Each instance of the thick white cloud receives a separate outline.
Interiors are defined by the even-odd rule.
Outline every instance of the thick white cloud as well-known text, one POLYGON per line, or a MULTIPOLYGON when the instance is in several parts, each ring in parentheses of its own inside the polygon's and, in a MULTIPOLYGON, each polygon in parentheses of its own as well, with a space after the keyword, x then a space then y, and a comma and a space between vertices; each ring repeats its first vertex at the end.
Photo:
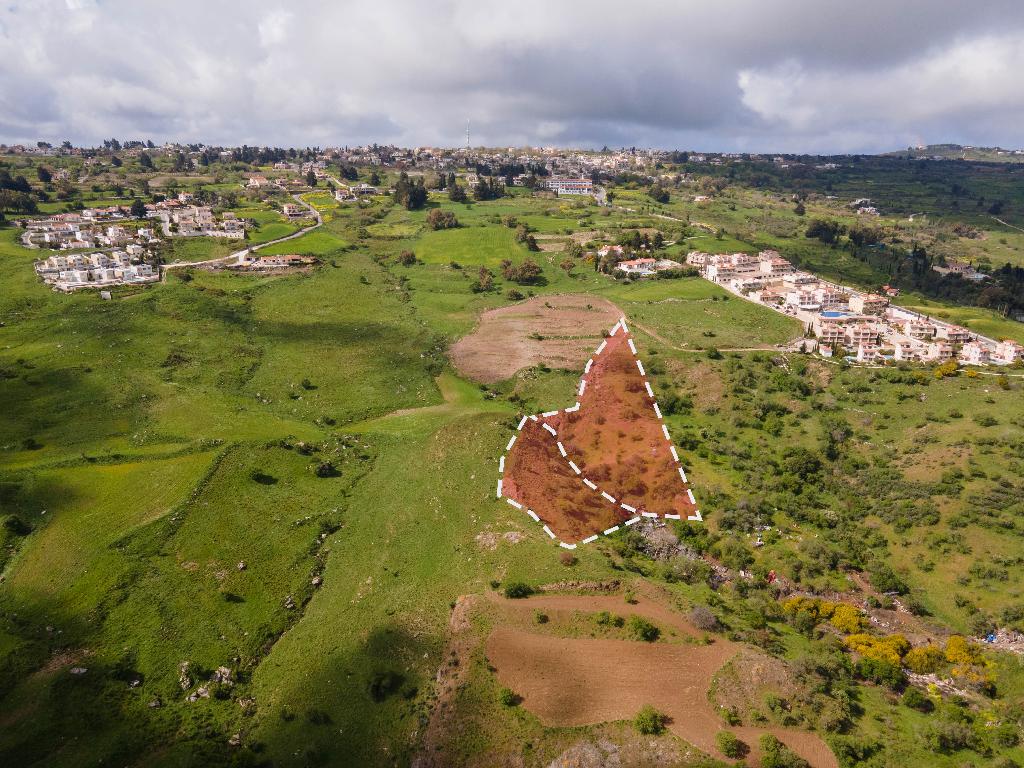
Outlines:
POLYGON ((776 129, 802 135, 846 135, 858 140, 855 131, 867 128, 893 137, 926 134, 935 137, 946 131, 958 133, 972 128, 979 135, 1000 136, 1024 145, 1019 118, 1024 112, 1024 92, 1019 73, 1024 72, 1024 41, 1019 32, 954 41, 946 47, 934 47, 913 58, 886 66, 867 69, 833 68, 810 68, 793 58, 771 67, 743 69, 737 74, 743 104, 776 129))
POLYGON ((737 1, 719 3, 588 0, 522 0, 516 3, 473 0, 330 2, 216 2, 189 0, 160 5, 129 0, 9 0, 0 11, 0 142, 71 139, 92 144, 105 137, 201 140, 222 143, 325 145, 379 142, 460 144, 467 119, 472 120, 474 143, 628 144, 727 149, 810 151, 889 149, 922 140, 1020 145, 1024 90, 1012 82, 1024 63, 1024 7, 1015 0, 973 2, 969 14, 950 0, 864 0, 856 4, 811 4, 805 0, 737 1))

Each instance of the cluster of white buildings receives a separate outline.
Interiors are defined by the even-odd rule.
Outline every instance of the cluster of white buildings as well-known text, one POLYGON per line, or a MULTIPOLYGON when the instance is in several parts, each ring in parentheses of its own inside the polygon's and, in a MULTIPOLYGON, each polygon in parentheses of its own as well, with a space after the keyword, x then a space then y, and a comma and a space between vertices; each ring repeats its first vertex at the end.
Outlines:
POLYGON ((554 192, 558 195, 594 195, 594 184, 590 178, 582 177, 549 176, 538 178, 538 187, 554 192))
POLYGON ((632 259, 621 259, 627 254, 623 246, 615 245, 608 245, 599 249, 596 253, 596 258, 603 259, 611 256, 619 259, 615 265, 615 270, 623 273, 627 276, 636 278, 654 276, 659 272, 682 268, 682 263, 669 259, 660 259, 648 256, 644 256, 632 259))
POLYGON ((64 213, 22 222, 24 229, 20 240, 25 247, 59 250, 82 249, 109 247, 121 247, 133 244, 144 246, 156 241, 154 231, 150 228, 130 228, 112 222, 129 218, 122 213, 113 213, 113 209, 87 209, 81 212, 64 213))
POLYGON ((152 215, 160 220, 163 234, 167 236, 189 237, 202 236, 232 239, 242 239, 245 235, 245 225, 243 220, 238 218, 233 212, 224 212, 219 221, 209 206, 183 205, 169 208, 156 209, 152 215))
POLYGON ((357 200, 364 196, 375 195, 380 194, 380 190, 373 186, 362 182, 350 185, 342 184, 337 185, 334 194, 335 200, 339 202, 348 202, 357 200))
POLYGON ((887 296, 862 292, 821 280, 812 274, 800 271, 775 251, 767 250, 755 255, 742 253, 726 254, 689 253, 685 261, 699 269, 704 277, 745 298, 801 320, 814 334, 813 345, 822 356, 830 357, 840 352, 860 362, 903 361, 944 362, 953 360, 972 365, 1009 365, 1024 360, 1024 346, 1012 340, 998 341, 973 333, 965 328, 924 316, 904 308, 891 305, 887 296))
POLYGON ((271 270, 309 266, 317 263, 316 257, 294 254, 270 255, 262 255, 257 252, 248 251, 240 256, 234 268, 252 271, 271 270))
POLYGON ((69 292, 82 288, 96 288, 124 284, 137 284, 153 282, 159 280, 159 270, 151 265, 140 260, 141 253, 133 255, 126 251, 116 250, 109 253, 55 255, 36 262, 35 270, 45 283, 53 286, 55 290, 69 292))

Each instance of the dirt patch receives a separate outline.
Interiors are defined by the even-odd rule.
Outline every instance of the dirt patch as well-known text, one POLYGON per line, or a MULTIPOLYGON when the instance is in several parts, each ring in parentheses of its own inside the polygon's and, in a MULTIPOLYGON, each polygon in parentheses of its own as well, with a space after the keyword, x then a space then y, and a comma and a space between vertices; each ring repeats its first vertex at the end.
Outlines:
MULTIPOLYGON (((758 737, 769 731, 818 768, 837 768, 837 761, 817 734, 783 728, 725 728, 707 694, 714 679, 728 662, 752 658, 761 663, 760 652, 719 637, 707 645, 686 639, 700 633, 680 613, 664 602, 666 593, 645 586, 634 603, 626 603, 621 595, 544 595, 513 601, 494 593, 459 598, 452 612, 449 644, 437 677, 437 698, 414 767, 433 768, 452 763, 452 745, 473 728, 472 722, 491 723, 492 717, 479 710, 479 700, 458 695, 474 669, 495 677, 522 697, 522 705, 549 727, 595 726, 589 735, 582 738, 570 731, 546 730, 544 744, 554 748, 540 765, 604 768, 678 765, 698 758, 695 748, 720 758, 713 739, 720 730, 729 729, 752 748, 748 764, 757 765, 758 737), (600 610, 626 617, 635 614, 655 622, 663 631, 663 641, 653 643, 559 636, 556 629, 600 610), (669 730, 689 744, 666 738, 640 737, 628 723, 642 705, 650 703, 670 717, 669 730), (543 630, 537 629, 534 618, 538 610, 550 617, 543 630), (486 639, 480 632, 484 626, 492 627, 486 639)), ((465 764, 484 766, 524 766, 519 744, 509 744, 498 726, 487 737, 486 747, 465 764)), ((770 683, 770 669, 757 674, 761 683, 770 683)))
POLYGON ((653 396, 653 392, 635 352, 634 342, 618 322, 586 366, 575 406, 524 419, 505 459, 501 494, 536 515, 562 542, 579 542, 628 521, 635 523, 640 517, 670 515, 683 519, 696 514, 697 508, 653 396))
POLYGON ((519 433, 513 449, 507 454, 503 484, 503 494, 539 515, 544 523, 562 540, 568 542, 579 541, 595 533, 623 522, 629 515, 617 505, 610 503, 582 482, 559 452, 554 438, 543 429, 540 422, 528 421, 519 433))
POLYGON ((518 531, 508 531, 504 533, 499 533, 491 531, 485 531, 478 534, 475 539, 480 548, 492 551, 496 550, 499 544, 503 542, 512 545, 518 544, 525 539, 525 534, 518 531))
MULTIPOLYGON (((785 691, 787 675, 772 672, 773 660, 742 645, 719 637, 708 645, 685 643, 647 643, 624 640, 568 638, 539 634, 505 624, 493 630, 486 644, 487 657, 501 682, 523 697, 523 704, 547 726, 579 726, 632 718, 641 707, 649 703, 670 717, 669 730, 700 749, 721 758, 713 739, 719 730, 730 730, 751 747, 752 765, 758 758, 758 738, 765 733, 772 733, 816 768, 835 768, 839 765, 828 746, 816 734, 782 727, 725 727, 707 696, 714 679, 729 662, 737 669, 750 662, 757 678, 750 684, 761 691, 778 682, 785 691)), ((606 611, 624 616, 639 615, 688 638, 702 635, 683 616, 651 596, 639 596, 634 604, 625 603, 620 595, 548 595, 513 601, 490 593, 489 600, 507 613, 530 615, 541 608, 555 623, 577 613, 606 611)))
POLYGON ((440 768, 444 764, 438 748, 442 745, 453 730, 453 723, 456 717, 455 703, 460 686, 464 685, 469 671, 467 663, 478 640, 473 633, 470 618, 477 596, 465 595, 459 597, 452 611, 449 624, 450 638, 446 652, 436 676, 434 693, 436 697, 423 737, 421 754, 413 763, 413 768, 440 768))
POLYGON ((508 378, 520 370, 542 363, 554 368, 574 369, 581 367, 606 330, 622 316, 621 312, 612 302, 593 296, 564 295, 533 298, 517 304, 484 312, 476 329, 453 345, 450 351, 451 361, 462 375, 487 384, 508 378))
POLYGON ((608 338, 605 350, 594 359, 577 412, 562 411, 549 419, 569 455, 588 478, 618 499, 641 511, 687 516, 697 509, 687 495, 688 485, 681 480, 676 463, 654 408, 655 400, 651 396, 629 345, 631 340, 627 334, 620 332, 608 338))
MULTIPOLYGON (((501 627, 492 632, 487 642, 487 656, 501 682, 523 696, 523 705, 546 725, 560 727, 580 726, 632 718, 640 708, 649 703, 670 717, 669 730, 709 754, 721 757, 714 742, 716 732, 725 729, 706 698, 714 673, 736 652, 732 643, 720 642, 705 646, 634 642, 618 640, 561 638, 501 627)), ((767 731, 772 733, 816 768, 835 768, 839 765, 825 743, 814 734, 777 728, 763 729, 744 727, 730 729, 751 747, 751 756, 756 761, 758 738, 767 731)))
POLYGON ((713 702, 720 707, 726 709, 733 707, 745 716, 762 707, 765 694, 769 692, 785 697, 791 696, 797 687, 786 664, 758 650, 744 648, 720 669, 715 678, 713 702))

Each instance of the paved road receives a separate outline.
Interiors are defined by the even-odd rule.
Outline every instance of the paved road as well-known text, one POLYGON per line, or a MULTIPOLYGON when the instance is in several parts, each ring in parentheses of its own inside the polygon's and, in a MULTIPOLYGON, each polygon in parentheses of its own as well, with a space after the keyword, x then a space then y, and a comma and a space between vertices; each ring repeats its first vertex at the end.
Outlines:
POLYGON ((300 194, 291 195, 295 201, 309 210, 316 219, 316 223, 301 229, 289 235, 246 248, 226 256, 215 259, 193 262, 175 262, 170 264, 162 265, 161 270, 167 270, 186 267, 192 267, 216 264, 232 264, 237 263, 239 259, 251 252, 255 252, 267 246, 296 239, 322 226, 323 222, 322 216, 316 208, 302 199, 300 194))

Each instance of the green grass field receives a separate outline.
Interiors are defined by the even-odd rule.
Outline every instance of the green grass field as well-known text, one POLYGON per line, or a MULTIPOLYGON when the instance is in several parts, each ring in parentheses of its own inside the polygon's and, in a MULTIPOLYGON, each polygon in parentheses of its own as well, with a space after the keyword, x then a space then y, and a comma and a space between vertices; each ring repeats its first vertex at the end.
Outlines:
MULTIPOLYGON (((262 253, 309 253, 322 261, 308 273, 268 276, 193 271, 143 289, 117 289, 109 302, 92 293, 55 294, 38 282, 14 229, 0 229, 0 442, 0 764, 21 766, 150 765, 405 766, 417 757, 446 652, 450 612, 457 598, 517 581, 537 585, 565 580, 656 584, 679 607, 710 605, 731 636, 811 670, 845 668, 854 705, 834 743, 867 745, 867 767, 982 765, 998 757, 1022 758, 1020 746, 993 743, 985 722, 1011 719, 1024 690, 1018 659, 991 654, 998 696, 970 706, 980 737, 975 746, 937 755, 924 738, 933 722, 876 684, 854 680, 830 633, 801 632, 783 620, 761 575, 773 569, 799 592, 853 591, 844 573, 887 563, 940 630, 974 633, 981 619, 1021 628, 1020 509, 1024 415, 1021 380, 960 375, 938 380, 930 370, 862 370, 773 349, 802 334, 799 324, 697 278, 619 282, 582 260, 567 274, 560 253, 528 252, 501 217, 514 216, 542 234, 600 230, 613 239, 630 227, 658 227, 673 241, 683 225, 648 215, 642 192, 623 190, 610 210, 580 201, 516 196, 456 206, 435 193, 432 202, 457 214, 459 229, 429 231, 425 211, 406 211, 379 197, 365 206, 336 206, 320 191, 306 197, 327 212, 324 227, 262 253), (483 311, 515 303, 521 295, 586 294, 611 300, 626 314, 678 448, 707 521, 692 542, 727 567, 756 575, 715 589, 641 553, 627 534, 581 549, 569 567, 537 524, 494 496, 497 461, 522 412, 570 399, 579 373, 531 368, 488 388, 459 377, 447 361, 447 347, 474 327, 483 311), (500 263, 538 262, 543 279, 524 286, 502 277, 500 263), (494 272, 494 290, 473 293, 481 266, 494 272), (508 532, 519 537, 490 548, 483 537, 508 532), (209 682, 218 667, 231 669, 231 685, 209 682), (417 264, 399 264, 402 250, 414 251, 417 264), (755 548, 756 525, 773 528, 755 548)), ((579 738, 627 739, 627 722, 563 729, 545 727, 524 708, 498 705, 496 679, 477 648, 445 754, 457 763, 547 766, 579 738)), ((807 263, 825 263, 830 254, 785 234, 782 209, 745 195, 699 207, 680 194, 661 211, 726 230, 722 237, 702 233, 668 251, 790 248, 807 263)), ((1013 335, 1010 323, 981 310, 930 304, 912 295, 906 301, 984 332, 1013 335)), ((233 247, 194 238, 172 243, 173 259, 197 260, 233 247)), ((241 214, 261 221, 254 243, 288 227, 270 207, 247 204, 241 214)), ((851 276, 860 262, 827 267, 851 276)))

